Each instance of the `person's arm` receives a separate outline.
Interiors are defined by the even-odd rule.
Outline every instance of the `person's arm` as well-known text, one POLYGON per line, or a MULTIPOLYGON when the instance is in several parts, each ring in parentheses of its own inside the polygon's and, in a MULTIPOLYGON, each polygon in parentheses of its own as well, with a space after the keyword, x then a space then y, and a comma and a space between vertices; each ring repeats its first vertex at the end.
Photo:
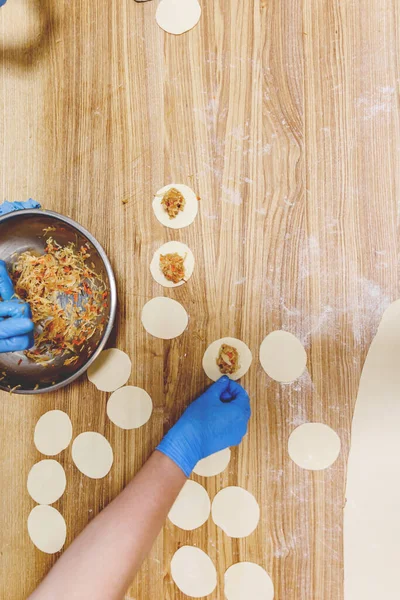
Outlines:
POLYGON ((171 459, 156 450, 136 476, 117 498, 102 511, 82 532, 62 556, 36 591, 31 595, 29 600, 101 600, 121 599, 151 547, 161 529, 170 509, 186 480, 184 473, 171 459))
POLYGON ((243 387, 223 376, 194 402, 189 406, 176 424, 167 434, 142 469, 120 495, 90 523, 65 552, 29 600, 121 600, 160 530, 170 509, 186 480, 199 460, 227 447, 239 444, 246 432, 250 413, 249 397, 243 387))

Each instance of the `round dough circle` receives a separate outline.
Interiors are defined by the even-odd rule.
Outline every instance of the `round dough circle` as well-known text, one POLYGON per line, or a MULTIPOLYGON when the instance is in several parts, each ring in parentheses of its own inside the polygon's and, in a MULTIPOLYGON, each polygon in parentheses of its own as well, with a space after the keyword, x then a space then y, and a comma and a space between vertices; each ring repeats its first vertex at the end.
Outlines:
POLYGON ((154 254, 150 266, 151 273, 155 281, 165 287, 169 288, 178 287, 182 285, 190 278, 193 273, 195 261, 193 253, 187 245, 177 241, 171 241, 161 246, 154 254), (177 283, 174 283, 166 278, 162 272, 160 266, 160 256, 170 253, 177 253, 182 257, 184 257, 185 281, 181 281, 177 283))
POLYGON ((93 479, 99 479, 105 477, 110 470, 113 463, 113 453, 111 445, 105 437, 99 433, 95 432, 84 432, 77 436, 74 441, 72 447, 72 458, 77 468, 85 475, 93 479))
POLYGON ((220 527, 229 537, 236 538, 242 538, 251 534, 256 528, 258 524, 260 516, 260 510, 257 502, 253 495, 243 488, 235 486, 231 486, 221 490, 215 497, 212 506, 212 517, 216 525, 220 527))
POLYGON ((211 508, 211 504, 209 496, 205 488, 195 481, 187 480, 169 512, 168 517, 173 524, 182 529, 189 531, 196 529, 205 523, 209 517, 211 508))
POLYGON ((246 374, 252 362, 252 353, 245 343, 238 339, 230 337, 224 337, 213 342, 209 345, 204 354, 202 364, 203 364, 203 368, 207 376, 214 381, 217 381, 222 375, 216 363, 221 345, 225 343, 236 348, 239 354, 239 363, 240 367, 238 371, 231 375, 226 375, 233 380, 237 380, 246 374))
MULTIPOLYGON (((181 184, 169 184, 158 191, 153 200, 153 209, 156 217, 159 221, 163 225, 173 229, 178 229, 183 228, 191 224, 197 215, 199 202, 195 193, 188 186, 181 184), (161 203, 164 196, 171 188, 175 188, 184 196, 186 203, 183 211, 180 211, 176 217, 171 220, 161 203)), ((167 3, 166 0, 162 0, 159 6, 162 4, 167 3)))
POLYGON ((196 0, 161 0, 156 11, 156 20, 159 26, 165 31, 172 34, 178 35, 190 30, 198 23, 201 15, 201 8, 199 2, 196 0))
POLYGON ((307 354, 301 342, 292 334, 286 331, 278 330, 270 333, 263 341, 260 347, 260 361, 263 368, 271 378, 281 383, 291 383, 303 374, 307 363, 307 354))
POLYGON ((288 445, 288 451, 291 458, 299 467, 309 470, 322 470, 331 466, 339 456, 341 448, 341 440, 335 431, 325 424, 319 423, 305 423, 294 430, 289 438, 288 445))
POLYGON ((126 384, 131 374, 131 361, 128 355, 119 349, 113 348, 102 351, 100 355, 88 369, 88 379, 101 391, 112 392, 126 384))
POLYGON ((153 407, 152 399, 146 391, 141 388, 134 386, 125 386, 115 391, 110 397, 107 404, 107 414, 109 418, 114 424, 123 429, 129 430, 141 427, 149 420, 152 413, 153 407))
POLYGON ((227 467, 230 461, 231 455, 231 451, 229 447, 223 450, 213 454, 204 459, 200 460, 196 465, 193 470, 194 473, 200 476, 211 477, 219 474, 223 472, 227 467))
POLYGON ((39 505, 34 507, 29 515, 27 523, 28 531, 30 537, 35 546, 40 550, 48 554, 53 554, 62 549, 66 539, 66 524, 62 515, 53 507, 45 505, 39 505))
POLYGON ((190 597, 199 598, 209 595, 215 590, 217 583, 217 575, 215 567, 209 556, 199 548, 191 546, 182 546, 175 553, 171 561, 171 574, 174 581, 178 588, 185 594, 190 597))
POLYGON ((52 459, 45 459, 33 465, 28 475, 27 482, 27 486, 28 492, 34 501, 40 504, 46 505, 55 503, 61 497, 65 490, 66 484, 66 477, 64 469, 60 463, 52 459))
POLYGON ((274 596, 274 585, 268 573, 261 567, 255 563, 247 562, 239 562, 227 569, 224 579, 224 592, 227 600, 247 600, 251 597, 251 600, 273 600, 274 596))
POLYGON ((72 437, 72 424, 70 418, 65 412, 58 410, 51 410, 42 415, 37 422, 34 432, 34 443, 39 452, 45 455, 54 456, 58 454, 63 450, 67 448, 71 441, 72 437))
POLYGON ((165 297, 156 297, 146 303, 143 308, 141 317, 142 323, 147 332, 155 337, 163 339, 171 339, 180 336, 185 330, 188 324, 188 315, 184 307, 178 302, 172 299, 165 297))

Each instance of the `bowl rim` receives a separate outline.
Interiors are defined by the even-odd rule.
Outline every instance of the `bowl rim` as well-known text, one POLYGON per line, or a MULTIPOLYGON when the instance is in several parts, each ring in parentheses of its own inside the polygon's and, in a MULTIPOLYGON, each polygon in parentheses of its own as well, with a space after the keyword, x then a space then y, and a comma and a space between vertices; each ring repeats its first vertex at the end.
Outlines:
MULTIPOLYGON (((48 216, 53 217, 71 226, 77 230, 88 239, 98 252, 104 264, 109 281, 110 293, 110 314, 107 326, 96 350, 84 365, 75 373, 63 381, 44 389, 32 390, 16 389, 12 394, 29 395, 38 395, 56 391, 70 384, 83 375, 103 350, 109 338, 115 322, 117 303, 117 290, 115 276, 111 264, 103 247, 89 231, 71 218, 60 214, 56 212, 43 209, 23 209, 0 216, 0 224, 8 220, 31 215, 48 216)), ((10 391, 1 386, 0 382, 0 390, 10 391)))

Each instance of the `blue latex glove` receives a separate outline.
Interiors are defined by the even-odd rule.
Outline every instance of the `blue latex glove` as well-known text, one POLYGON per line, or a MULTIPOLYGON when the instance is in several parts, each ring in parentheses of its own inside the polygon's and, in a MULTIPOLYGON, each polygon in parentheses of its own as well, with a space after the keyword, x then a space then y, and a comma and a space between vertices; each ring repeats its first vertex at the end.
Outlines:
POLYGON ((0 353, 7 352, 22 351, 28 349, 33 346, 33 335, 34 325, 31 319, 32 315, 29 305, 16 299, 12 299, 14 292, 12 283, 7 271, 6 264, 0 260, 0 295, 3 301, 0 304, 0 353))
POLYGON ((5 4, 7 0, 0 0, 0 7, 4 5, 5 4))
POLYGON ((228 447, 238 445, 246 433, 251 412, 248 394, 239 384, 231 380, 227 376, 223 376, 190 405, 176 424, 166 435, 156 449, 169 457, 177 464, 188 478, 199 460, 228 447))
MULTIPOLYGON (((14 201, 16 202, 12 202, 4 201, 0 206, 0 216, 8 213, 25 209, 34 209, 41 208, 41 205, 36 201, 32 199, 22 202, 14 201)), ((0 7, 1 5, 1 0, 0 1, 0 7)))

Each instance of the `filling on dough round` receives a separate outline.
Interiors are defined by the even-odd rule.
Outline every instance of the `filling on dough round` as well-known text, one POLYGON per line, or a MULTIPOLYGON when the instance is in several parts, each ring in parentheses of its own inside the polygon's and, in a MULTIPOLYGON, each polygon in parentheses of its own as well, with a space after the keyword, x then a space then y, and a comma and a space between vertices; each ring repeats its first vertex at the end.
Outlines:
POLYGON ((165 297, 156 297, 146 303, 143 308, 141 317, 142 323, 147 332, 155 337, 163 339, 171 339, 180 336, 185 330, 188 324, 188 316, 186 311, 180 303, 172 299, 165 297))
POLYGON ((212 517, 214 521, 229 537, 236 538, 242 538, 251 534, 256 528, 258 524, 260 516, 260 510, 257 502, 253 495, 243 488, 235 486, 231 486, 221 490, 215 497, 212 506, 212 517))
POLYGON ((28 518, 27 524, 29 536, 36 547, 43 552, 49 554, 53 554, 61 550, 66 540, 66 524, 62 515, 53 507, 45 505, 39 505, 33 508, 28 518))
POLYGON ((183 487, 169 513, 168 517, 173 524, 182 529, 190 531, 199 527, 205 523, 210 515, 211 505, 209 496, 205 488, 195 481, 188 480, 183 487))
POLYGON ((175 553, 171 561, 171 574, 174 581, 178 588, 185 594, 190 597, 199 598, 209 595, 215 590, 217 583, 217 575, 215 567, 209 556, 199 548, 191 546, 181 546, 175 553))
POLYGON ((271 378, 281 383, 291 383, 303 374, 306 367, 307 359, 306 351, 300 341, 292 334, 286 331, 278 330, 270 333, 263 341, 260 347, 260 361, 263 368, 271 378))
POLYGON ((58 410, 51 410, 42 415, 37 422, 34 433, 34 443, 39 452, 45 455, 54 456, 58 454, 62 451, 67 448, 72 438, 72 424, 70 418, 65 412, 58 410))
MULTIPOLYGON (((198 198, 191 188, 183 184, 170 184, 160 189, 156 194, 153 201, 153 209, 156 217, 163 225, 173 229, 178 229, 183 228, 191 224, 197 215, 199 202, 198 198), (170 212, 166 208, 164 198, 171 193, 171 190, 176 190, 184 199, 183 209, 182 207, 176 212, 176 216, 171 216, 170 212)), ((160 5, 168 0, 162 0, 160 5)))
POLYGON ((201 8, 198 0, 161 0, 157 8, 156 15, 156 21, 161 28, 168 33, 179 35, 193 28, 199 21, 201 14, 201 8))
POLYGON ((319 423, 305 423, 294 430, 289 438, 288 445, 288 450, 290 458, 301 468, 309 470, 321 470, 330 467, 336 460, 340 454, 341 446, 341 440, 335 431, 325 424, 319 423))
POLYGON ((33 465, 28 475, 27 482, 27 486, 28 492, 35 502, 39 504, 52 504, 58 500, 65 491, 66 483, 66 478, 64 469, 60 463, 52 459, 45 459, 33 465))
POLYGON ((250 367, 252 360, 252 353, 246 344, 238 339, 230 337, 225 337, 211 343, 205 352, 203 358, 203 368, 207 376, 214 381, 217 381, 221 376, 225 374, 232 380, 236 380, 245 375, 250 367))
POLYGON ((131 374, 131 361, 128 355, 119 349, 113 348, 102 351, 100 355, 88 369, 88 379, 101 391, 112 392, 126 384, 131 374))
POLYGON ((110 397, 107 404, 107 415, 114 424, 123 429, 129 430, 141 427, 149 420, 152 413, 153 407, 152 399, 146 391, 141 388, 134 386, 125 386, 115 391, 110 397))
POLYGON ((155 281, 165 287, 171 288, 180 286, 187 282, 193 273, 195 261, 193 254, 187 245, 177 241, 171 241, 161 246, 154 254, 150 266, 151 273, 155 281))
POLYGON ((194 473, 200 476, 209 477, 215 476, 223 472, 227 467, 230 461, 231 455, 231 451, 229 447, 223 450, 213 454, 208 457, 201 460, 197 463, 193 470, 194 473))
POLYGON ((248 562, 240 562, 233 565, 226 571, 224 579, 224 592, 227 600, 273 600, 274 596, 274 585, 268 573, 260 566, 254 563, 248 562))
POLYGON ((72 458, 77 468, 84 474, 90 478, 97 479, 105 477, 110 470, 113 463, 113 452, 110 444, 104 436, 96 432, 84 432, 77 436, 74 441, 72 447, 72 458))

